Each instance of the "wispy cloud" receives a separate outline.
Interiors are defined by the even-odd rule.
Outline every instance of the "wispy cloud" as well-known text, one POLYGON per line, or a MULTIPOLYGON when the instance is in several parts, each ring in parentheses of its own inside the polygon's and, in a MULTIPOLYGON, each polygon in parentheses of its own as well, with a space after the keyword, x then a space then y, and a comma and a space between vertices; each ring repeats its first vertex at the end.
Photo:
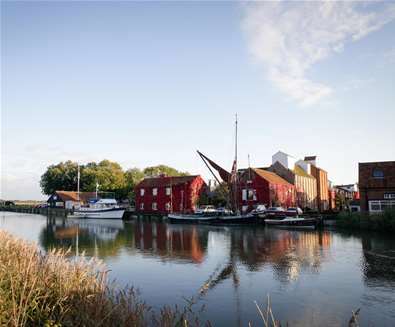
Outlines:
POLYGON ((378 30, 395 18, 395 4, 356 2, 347 1, 341 2, 334 1, 292 2, 275 1, 269 2, 249 3, 245 5, 245 13, 243 21, 243 27, 247 36, 250 51, 257 62, 264 65, 267 78, 277 87, 290 97, 303 106, 313 105, 333 93, 333 88, 321 82, 311 80, 308 76, 309 68, 334 54, 342 51, 347 43, 359 40, 374 31, 378 30))

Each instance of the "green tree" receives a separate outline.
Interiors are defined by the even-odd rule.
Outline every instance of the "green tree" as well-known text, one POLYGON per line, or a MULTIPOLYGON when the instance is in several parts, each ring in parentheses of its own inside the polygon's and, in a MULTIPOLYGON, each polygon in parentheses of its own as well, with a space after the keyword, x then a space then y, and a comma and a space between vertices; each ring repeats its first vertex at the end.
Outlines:
POLYGON ((125 178, 125 188, 123 193, 123 197, 128 198, 131 204, 135 202, 135 194, 134 189, 137 184, 142 180, 144 179, 144 172, 138 168, 131 168, 124 172, 125 178))
POLYGON ((158 165, 156 166, 146 167, 143 171, 144 175, 147 177, 154 177, 163 174, 167 176, 185 176, 190 174, 187 172, 183 172, 179 171, 175 168, 164 165, 158 165))
POLYGON ((40 184, 43 194, 49 195, 54 193, 57 190, 73 191, 77 189, 77 179, 78 163, 70 161, 65 162, 61 162, 55 165, 49 166, 46 171, 41 177, 40 184))
POLYGON ((118 163, 107 160, 103 160, 97 164, 93 162, 87 164, 81 171, 81 190, 86 191, 95 191, 97 182, 99 185, 99 191, 105 192, 115 192, 117 198, 122 198, 124 191, 126 182, 124 173, 122 167, 118 163))

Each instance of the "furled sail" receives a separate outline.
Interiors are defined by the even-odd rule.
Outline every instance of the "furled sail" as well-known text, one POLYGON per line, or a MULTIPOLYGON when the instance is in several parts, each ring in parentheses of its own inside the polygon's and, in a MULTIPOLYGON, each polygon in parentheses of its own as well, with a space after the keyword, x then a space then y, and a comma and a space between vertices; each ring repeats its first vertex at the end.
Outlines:
POLYGON ((213 161, 204 155, 199 151, 197 151, 197 152, 202 159, 206 164, 207 166, 207 162, 216 170, 221 178, 225 183, 230 184, 231 182, 231 173, 230 173, 221 167, 213 161))

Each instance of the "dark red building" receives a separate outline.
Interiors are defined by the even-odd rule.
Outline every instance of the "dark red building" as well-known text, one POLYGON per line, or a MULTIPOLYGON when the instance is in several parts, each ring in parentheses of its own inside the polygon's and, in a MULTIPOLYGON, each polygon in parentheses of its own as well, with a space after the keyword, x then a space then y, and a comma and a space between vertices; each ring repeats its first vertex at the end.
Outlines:
POLYGON ((175 177, 163 176, 148 178, 146 178, 135 187, 136 197, 136 210, 138 213, 153 214, 166 214, 172 212, 194 212, 200 195, 206 189, 206 185, 203 179, 198 175, 194 176, 179 176, 175 177))
POLYGON ((359 163, 359 181, 360 201, 361 211, 366 211, 374 213, 379 213, 387 209, 395 209, 395 161, 389 161, 385 162, 379 162, 359 163))
POLYGON ((289 183, 284 179, 272 172, 262 169, 251 168, 241 171, 239 177, 240 187, 239 191, 240 191, 239 199, 241 208, 244 211, 248 211, 258 204, 263 204, 268 207, 273 206, 277 206, 290 207, 295 206, 296 200, 296 195, 295 186, 289 183))

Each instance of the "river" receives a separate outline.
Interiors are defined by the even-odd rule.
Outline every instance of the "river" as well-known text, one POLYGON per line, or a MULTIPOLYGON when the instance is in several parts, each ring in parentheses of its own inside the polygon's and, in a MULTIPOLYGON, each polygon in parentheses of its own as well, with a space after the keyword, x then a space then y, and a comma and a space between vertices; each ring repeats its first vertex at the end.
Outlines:
POLYGON ((163 222, 145 221, 85 220, 53 218, 37 215, 0 212, 0 229, 6 230, 19 237, 36 242, 44 251, 56 247, 70 248, 74 255, 96 256, 104 261, 110 271, 110 277, 120 285, 132 285, 139 289, 144 300, 155 308, 168 304, 185 305, 186 299, 195 298, 197 311, 203 306, 202 320, 208 319, 215 326, 247 326, 250 320, 255 326, 262 325, 254 301, 264 307, 269 293, 275 317, 292 326, 346 326, 353 310, 361 308, 359 319, 361 326, 395 326, 395 238, 385 235, 366 233, 349 233, 334 231, 285 230, 260 226, 232 226, 174 225, 163 222))

